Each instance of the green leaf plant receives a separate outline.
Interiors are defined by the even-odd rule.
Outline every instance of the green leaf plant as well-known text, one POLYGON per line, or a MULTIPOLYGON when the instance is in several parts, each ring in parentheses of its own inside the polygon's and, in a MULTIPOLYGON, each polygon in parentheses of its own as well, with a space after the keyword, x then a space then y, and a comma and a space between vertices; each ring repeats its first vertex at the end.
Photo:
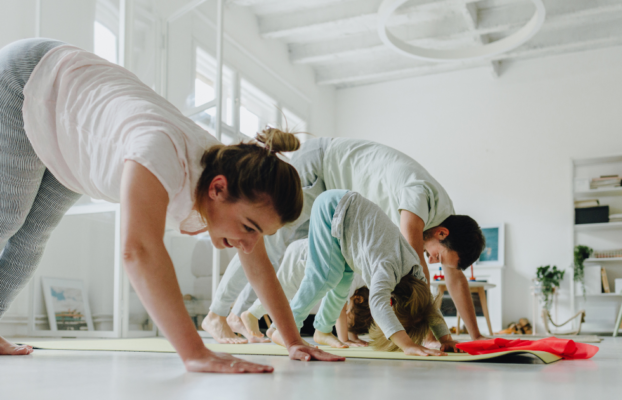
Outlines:
POLYGON ((564 276, 565 272, 566 271, 558 270, 556 266, 551 267, 549 265, 537 267, 536 281, 540 283, 541 293, 544 306, 547 310, 550 310, 553 295, 556 289, 560 287, 560 283, 564 276))
POLYGON ((584 299, 586 295, 585 287, 584 264, 585 259, 589 258, 593 252, 593 249, 587 246, 577 245, 574 250, 574 281, 581 283, 584 299))

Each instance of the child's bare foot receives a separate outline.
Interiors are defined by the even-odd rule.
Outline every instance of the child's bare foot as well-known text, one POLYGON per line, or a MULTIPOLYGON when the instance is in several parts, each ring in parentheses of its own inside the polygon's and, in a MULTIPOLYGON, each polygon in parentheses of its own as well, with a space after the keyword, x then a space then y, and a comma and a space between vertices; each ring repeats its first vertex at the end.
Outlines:
POLYGON ((276 330, 273 323, 273 325, 267 330, 266 335, 267 337, 271 339, 273 334, 276 330))
POLYGON ((273 343, 277 344, 281 346, 285 347, 285 343, 278 330, 274 330, 271 334, 271 336, 269 336, 273 343))
POLYGON ((267 341, 267 340, 259 328, 259 320, 252 314, 248 311, 244 311, 240 316, 242 322, 247 331, 256 338, 258 338, 267 341))
POLYGON ((210 334, 218 343, 227 344, 246 344, 248 341, 237 336, 227 323, 227 318, 218 315, 210 311, 201 324, 202 328, 210 334))
POLYGON ((28 345, 18 345, 8 342, 4 338, 0 337, 0 355, 28 355, 33 352, 33 348, 28 345))
MULTIPOLYGON (((286 347, 283 339, 280 333, 277 329, 270 328, 267 333, 268 337, 272 340, 272 342, 281 346, 286 347)), ((317 348, 317 346, 313 346, 303 339, 302 338, 302 343, 306 346, 313 347, 317 348)))
POLYGON ((270 340, 266 338, 259 332, 258 323, 257 326, 257 330, 261 336, 260 338, 249 332, 246 327, 241 318, 231 312, 227 318, 227 322, 233 331, 242 335, 248 339, 248 343, 266 343, 270 340))
POLYGON ((348 348, 349 346, 340 341, 340 340, 331 333, 324 333, 316 329, 313 338, 315 342, 321 345, 327 345, 333 348, 348 348))

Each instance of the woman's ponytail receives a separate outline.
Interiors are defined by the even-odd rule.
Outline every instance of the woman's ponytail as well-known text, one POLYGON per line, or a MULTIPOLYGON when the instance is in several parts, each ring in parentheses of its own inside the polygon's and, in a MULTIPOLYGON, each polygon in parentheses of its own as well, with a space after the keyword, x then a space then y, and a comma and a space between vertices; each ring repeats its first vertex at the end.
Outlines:
POLYGON ((267 196, 284 225, 294 221, 301 215, 303 204, 303 196, 300 178, 295 168, 290 164, 277 157, 276 153, 297 150, 300 146, 300 142, 293 134, 284 132, 275 128, 267 128, 257 136, 258 143, 240 143, 233 145, 219 145, 213 146, 206 151, 202 157, 201 162, 204 169, 198 182, 195 194, 197 209, 204 219, 207 213, 205 207, 210 185, 215 176, 222 175, 226 178, 229 200, 233 202, 243 199, 252 202, 263 201, 267 196))

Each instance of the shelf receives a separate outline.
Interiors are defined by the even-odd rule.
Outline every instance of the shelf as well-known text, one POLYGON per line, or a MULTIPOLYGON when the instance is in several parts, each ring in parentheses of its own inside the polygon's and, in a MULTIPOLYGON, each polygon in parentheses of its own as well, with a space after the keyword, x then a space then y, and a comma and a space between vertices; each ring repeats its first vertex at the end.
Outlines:
MULTIPOLYGON (((587 294, 586 297, 601 297, 605 298, 612 297, 622 297, 622 294, 616 293, 601 293, 599 294, 587 294)), ((575 296, 576 298, 580 298, 584 296, 581 294, 576 294, 575 296)))
POLYGON ((584 224, 580 224, 574 225, 575 231, 584 231, 607 230, 613 230, 622 228, 622 222, 610 222, 608 223, 604 223, 584 224))
POLYGON ((589 258, 584 260, 584 262, 595 263, 603 263, 601 262, 610 263, 621 262, 622 264, 622 257, 616 257, 614 258, 589 258))
POLYGON ((605 196, 622 196, 622 187, 616 187, 612 188, 595 189, 584 191, 579 191, 574 193, 574 198, 577 199, 591 198, 605 196))

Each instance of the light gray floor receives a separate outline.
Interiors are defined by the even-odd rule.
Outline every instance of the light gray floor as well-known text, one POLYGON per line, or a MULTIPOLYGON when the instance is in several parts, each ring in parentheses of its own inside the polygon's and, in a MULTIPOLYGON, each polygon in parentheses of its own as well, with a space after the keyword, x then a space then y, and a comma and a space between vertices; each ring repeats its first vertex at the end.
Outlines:
POLYGON ((291 361, 285 357, 245 356, 241 358, 275 366, 275 373, 263 375, 221 375, 186 373, 176 354, 105 352, 55 351, 37 350, 33 355, 24 357, 0 357, 0 400, 111 399, 177 399, 314 399, 400 400, 413 399, 493 399, 497 400, 570 399, 622 399, 622 338, 608 338, 598 345, 601 350, 592 360, 562 361, 547 366, 532 359, 514 358, 502 363, 482 362, 476 363, 416 362, 352 359, 342 363, 307 363, 291 361))

